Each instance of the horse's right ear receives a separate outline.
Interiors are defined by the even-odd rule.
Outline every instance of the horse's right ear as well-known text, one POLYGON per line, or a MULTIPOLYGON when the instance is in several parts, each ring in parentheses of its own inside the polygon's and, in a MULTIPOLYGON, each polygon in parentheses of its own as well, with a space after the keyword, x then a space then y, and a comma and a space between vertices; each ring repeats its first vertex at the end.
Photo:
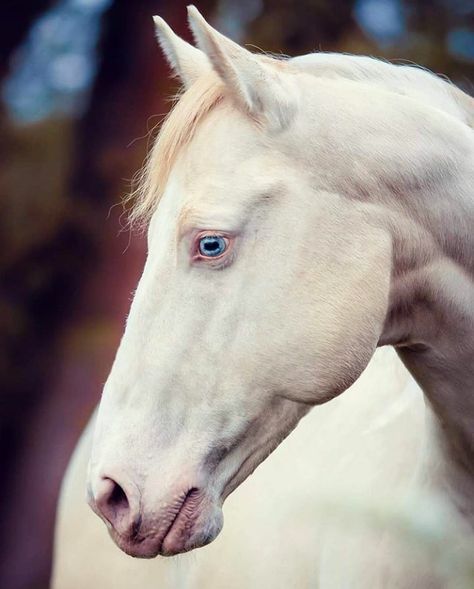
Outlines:
POLYGON ((179 77, 185 88, 188 88, 198 78, 212 70, 210 63, 206 55, 200 50, 178 37, 162 18, 154 15, 153 19, 155 24, 157 37, 159 43, 169 63, 175 74, 179 77))

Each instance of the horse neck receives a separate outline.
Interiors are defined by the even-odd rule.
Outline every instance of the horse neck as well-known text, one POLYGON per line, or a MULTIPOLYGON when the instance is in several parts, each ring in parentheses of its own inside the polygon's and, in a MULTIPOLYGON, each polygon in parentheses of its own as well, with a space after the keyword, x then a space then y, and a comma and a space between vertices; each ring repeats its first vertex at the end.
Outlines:
MULTIPOLYGON (((423 390, 434 412, 437 422, 436 432, 443 455, 442 479, 464 515, 474 527, 474 231, 474 198, 471 191, 474 184, 474 166, 464 164, 463 173, 451 187, 444 185, 438 193, 431 191, 406 210, 408 220, 403 235, 394 237, 394 264, 389 307, 384 332, 380 343, 394 345, 403 361, 423 390)), ((474 138, 472 144, 474 155, 474 138)))
POLYGON ((436 472, 432 473, 435 485, 448 492, 458 506, 460 511, 474 527, 474 369, 472 365, 474 356, 474 337, 463 339, 463 343, 452 341, 451 349, 435 348, 419 349, 402 346, 398 351, 402 360, 421 387, 434 413, 435 427, 431 430, 434 437, 430 451, 436 455, 434 461, 436 472))

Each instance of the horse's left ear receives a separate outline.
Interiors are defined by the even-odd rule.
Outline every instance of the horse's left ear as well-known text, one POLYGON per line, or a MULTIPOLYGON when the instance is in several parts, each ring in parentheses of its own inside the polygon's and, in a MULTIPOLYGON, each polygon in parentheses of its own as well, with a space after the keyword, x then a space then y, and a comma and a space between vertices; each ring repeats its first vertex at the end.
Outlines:
POLYGON ((155 25, 157 37, 159 43, 170 65, 175 73, 181 81, 186 89, 190 87, 200 76, 212 71, 211 64, 203 52, 186 42, 173 32, 173 31, 162 18, 158 16, 153 17, 155 25))
POLYGON ((286 127, 290 120, 295 109, 292 93, 283 77, 276 69, 265 63, 257 55, 253 54, 220 33, 208 24, 195 6, 191 5, 188 9, 189 24, 194 35, 197 46, 205 53, 219 77, 223 80, 238 104, 250 114, 258 119, 264 119, 274 127, 286 127))

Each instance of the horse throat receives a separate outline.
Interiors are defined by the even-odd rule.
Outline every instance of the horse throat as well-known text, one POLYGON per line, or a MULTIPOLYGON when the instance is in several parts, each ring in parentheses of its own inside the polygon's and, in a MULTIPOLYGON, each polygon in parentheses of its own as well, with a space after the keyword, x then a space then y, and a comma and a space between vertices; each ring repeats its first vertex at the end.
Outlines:
MULTIPOLYGON (((402 360, 422 389, 436 417, 438 441, 433 441, 441 451, 440 461, 441 467, 435 478, 437 486, 448 493, 463 516, 474 528, 474 275, 471 269, 442 252, 427 257, 424 252, 424 261, 420 258, 410 270, 396 269, 392 284, 390 306, 381 343, 395 346, 402 360)), ((474 240, 464 244, 466 258, 474 259, 474 240)))
POLYGON ((434 447, 428 450, 435 453, 442 451, 438 459, 437 472, 431 475, 438 489, 447 492, 461 512, 474 528, 474 342, 472 336, 470 341, 454 342, 450 354, 440 349, 424 348, 419 349, 407 347, 398 349, 400 357, 422 388, 436 418, 435 434, 439 440, 433 440, 434 447))

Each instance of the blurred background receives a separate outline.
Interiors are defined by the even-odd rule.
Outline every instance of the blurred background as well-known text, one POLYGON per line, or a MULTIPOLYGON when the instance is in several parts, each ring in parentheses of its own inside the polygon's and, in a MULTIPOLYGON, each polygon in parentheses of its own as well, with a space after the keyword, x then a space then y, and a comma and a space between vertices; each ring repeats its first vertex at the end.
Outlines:
MULTIPOLYGON (((160 13, 179 34, 190 40, 186 24, 185 2, 174 0, 3 0, 0 24, 0 275, 0 474, 0 586, 4 589, 46 589, 49 579, 55 508, 61 479, 72 450, 98 399, 120 337, 130 300, 144 261, 144 238, 126 231, 121 201, 144 158, 155 129, 170 105, 168 98, 176 89, 155 41, 151 15, 160 13)), ((270 51, 295 55, 318 50, 348 52, 416 62, 448 78, 472 94, 474 75, 474 0, 196 0, 199 9, 216 27, 236 40, 270 51)))

